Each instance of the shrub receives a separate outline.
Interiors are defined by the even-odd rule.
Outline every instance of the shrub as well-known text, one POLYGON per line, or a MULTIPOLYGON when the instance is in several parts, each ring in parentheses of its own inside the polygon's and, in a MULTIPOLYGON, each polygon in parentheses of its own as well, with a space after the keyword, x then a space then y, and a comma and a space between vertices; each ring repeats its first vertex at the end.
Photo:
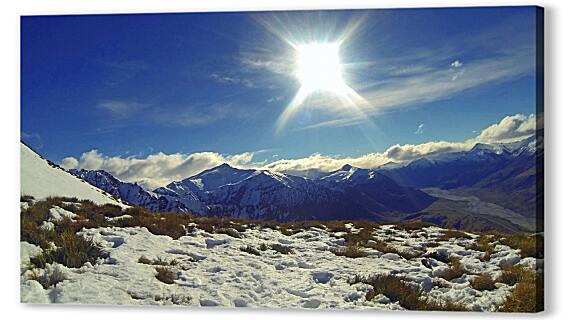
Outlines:
POLYGON ((439 303, 429 300, 423 296, 423 292, 419 286, 408 283, 402 278, 392 275, 386 275, 380 274, 375 276, 365 277, 357 276, 348 283, 353 284, 360 282, 373 286, 373 293, 365 295, 367 299, 372 300, 377 294, 382 294, 388 298, 392 302, 397 302, 402 307, 409 310, 435 310, 458 311, 463 311, 466 309, 458 304, 448 303, 439 303))
POLYGON ((263 243, 259 246, 259 250, 261 251, 265 251, 269 249, 268 246, 264 243, 263 243))
POLYGON ((471 282, 471 286, 475 289, 481 291, 490 290, 494 290, 496 289, 495 284, 495 282, 491 276, 487 274, 483 274, 483 275, 476 276, 471 282))
POLYGON ((173 284, 177 278, 177 277, 176 273, 175 273, 167 267, 162 266, 156 268, 157 273, 155 277, 162 282, 168 284, 173 284))
POLYGON ((271 249, 278 252, 282 254, 293 254, 294 252, 294 250, 284 245, 278 244, 277 243, 271 245, 271 249))
POLYGON ((240 250, 247 253, 258 256, 261 256, 261 254, 257 249, 253 247, 248 245, 249 246, 244 247, 240 247, 240 250))
POLYGON ((356 258, 368 256, 360 246, 354 245, 347 245, 349 246, 344 246, 332 249, 331 252, 336 255, 339 256, 344 256, 350 258, 356 258))

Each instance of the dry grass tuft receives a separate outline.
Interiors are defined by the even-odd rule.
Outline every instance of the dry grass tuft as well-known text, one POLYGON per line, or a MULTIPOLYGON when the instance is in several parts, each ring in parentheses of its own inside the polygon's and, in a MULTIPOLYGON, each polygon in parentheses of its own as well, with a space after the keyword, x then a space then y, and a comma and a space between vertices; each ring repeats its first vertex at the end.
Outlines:
POLYGON ((526 272, 524 268, 525 267, 523 267, 519 265, 508 265, 502 267, 502 271, 500 276, 498 277, 497 282, 503 283, 509 285, 514 285, 520 281, 521 275, 525 273, 526 272))
POLYGON ((405 231, 414 231, 424 229, 422 228, 433 226, 433 224, 427 223, 420 220, 416 220, 405 223, 401 223, 394 226, 395 229, 405 231))
POLYGON ((329 221, 325 221, 324 223, 328 231, 332 233, 341 232, 345 232, 347 231, 346 224, 347 222, 345 221, 333 220, 329 221))
POLYGON ((354 245, 347 245, 349 246, 344 246, 332 249, 331 252, 336 255, 338 256, 342 256, 350 258, 356 258, 368 256, 360 246, 354 245))
POLYGON ((177 274, 175 273, 167 267, 162 266, 156 268, 157 273, 155 277, 162 282, 168 284, 173 284, 177 278, 177 274))
POLYGON ((433 302, 423 295, 423 292, 419 286, 407 282, 402 278, 392 275, 384 275, 380 274, 375 276, 365 277, 357 276, 348 283, 352 284, 362 282, 373 286, 373 292, 366 295, 367 300, 372 300, 377 294, 382 294, 393 302, 397 302, 402 307, 409 310, 428 310, 451 311, 465 311, 464 307, 457 304, 433 302))
POLYGON ((448 281, 461 277, 464 273, 464 271, 459 258, 450 258, 450 268, 448 269, 440 275, 440 277, 448 281))
POLYGON ((514 312, 518 313, 531 312, 538 312, 544 310, 544 277, 542 273, 538 273, 533 270, 522 268, 518 270, 517 278, 518 282, 515 286, 511 294, 497 310, 501 312, 514 312))
POLYGON ((542 258, 544 257, 544 239, 542 234, 536 234, 532 235, 523 233, 517 233, 515 234, 504 234, 499 241, 503 244, 508 246, 514 249, 520 250, 521 257, 523 258, 527 257, 542 258))
POLYGON ((294 250, 291 248, 284 245, 279 244, 275 243, 270 246, 272 250, 273 250, 282 254, 294 254, 294 250))
POLYGON ((253 246, 248 245, 245 247, 240 247, 240 250, 247 253, 258 256, 262 256, 261 255, 260 251, 253 247, 253 246))
POLYGON ((481 291, 487 291, 494 290, 496 289, 495 284, 495 282, 491 276, 487 274, 483 274, 483 275, 476 276, 471 282, 471 286, 475 289, 481 291))
POLYGON ((394 253, 408 260, 420 257, 424 253, 419 251, 402 249, 399 248, 386 243, 382 240, 378 239, 372 244, 366 244, 365 247, 373 249, 383 253, 394 253))
POLYGON ((241 238, 241 236, 239 232, 234 228, 220 228, 215 230, 215 233, 221 234, 225 234, 232 237, 237 238, 241 238))
POLYGON ((144 264, 159 266, 174 266, 178 265, 179 262, 175 259, 169 261, 160 257, 152 260, 144 256, 141 256, 138 260, 139 263, 144 264))
POLYGON ((483 256, 480 257, 481 261, 489 261, 491 255, 495 249, 495 235, 481 235, 474 244, 472 244, 465 246, 466 249, 471 250, 480 251, 484 253, 483 256))
POLYGON ((30 276, 30 280, 34 280, 40 283, 45 290, 52 286, 56 287, 58 283, 63 282, 66 278, 63 272, 58 268, 55 268, 48 270, 41 276, 36 273, 33 269, 30 276))

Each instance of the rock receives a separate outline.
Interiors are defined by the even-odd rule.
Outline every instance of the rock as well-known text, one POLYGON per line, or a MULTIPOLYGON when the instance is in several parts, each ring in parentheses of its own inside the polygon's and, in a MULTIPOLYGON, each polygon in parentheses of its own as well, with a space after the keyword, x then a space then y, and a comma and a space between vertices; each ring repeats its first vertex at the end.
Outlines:
POLYGON ((397 254, 393 253, 392 253, 386 253, 382 255, 382 258, 389 260, 398 260, 402 258, 397 254))
POLYGON ((312 298, 314 299, 309 299, 304 301, 302 305, 303 308, 318 308, 320 305, 321 304, 321 300, 312 298))
POLYGON ((228 240, 226 239, 217 239, 207 238, 204 240, 206 244, 206 246, 209 250, 210 249, 216 246, 217 246, 228 243, 228 240))
POLYGON ((329 272, 314 272, 312 275, 314 281, 318 283, 325 284, 329 282, 333 277, 334 276, 333 273, 329 272))

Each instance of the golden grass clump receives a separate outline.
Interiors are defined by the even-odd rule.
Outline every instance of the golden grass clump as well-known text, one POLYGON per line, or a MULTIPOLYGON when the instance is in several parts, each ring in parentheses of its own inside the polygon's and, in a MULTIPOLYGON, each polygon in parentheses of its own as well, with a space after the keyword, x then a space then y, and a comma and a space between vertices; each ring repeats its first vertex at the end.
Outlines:
POLYGON ((459 304, 438 302, 431 300, 424 296, 424 293, 418 285, 406 282, 403 278, 392 275, 387 275, 380 274, 372 276, 366 277, 357 276, 349 282, 349 284, 362 283, 370 284, 373 288, 373 292, 366 295, 366 300, 371 300, 377 295, 382 294, 388 298, 391 302, 396 302, 402 307, 409 310, 425 310, 448 311, 465 311, 465 308, 459 304))
POLYGON ((515 286, 511 294, 497 310, 501 312, 514 312, 519 313, 544 311, 544 278, 543 274, 529 269, 519 268, 517 278, 518 282, 515 286))

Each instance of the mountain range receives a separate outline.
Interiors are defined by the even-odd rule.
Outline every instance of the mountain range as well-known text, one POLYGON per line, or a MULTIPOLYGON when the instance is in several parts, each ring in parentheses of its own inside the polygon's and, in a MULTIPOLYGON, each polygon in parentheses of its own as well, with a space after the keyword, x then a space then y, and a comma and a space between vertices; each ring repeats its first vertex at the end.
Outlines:
POLYGON ((120 181, 105 171, 74 170, 70 172, 101 189, 130 203, 156 211, 167 211, 271 220, 288 221, 312 219, 326 220, 337 219, 366 219, 385 221, 420 219, 453 227, 465 227, 468 223, 480 229, 532 229, 537 227, 536 222, 541 215, 541 197, 537 197, 537 183, 542 181, 541 159, 543 158, 542 141, 533 136, 522 141, 499 144, 476 144, 472 149, 462 152, 450 152, 421 158, 404 165, 390 164, 374 169, 364 169, 346 165, 335 171, 306 177, 266 170, 240 169, 224 164, 149 192, 137 184, 120 181))

